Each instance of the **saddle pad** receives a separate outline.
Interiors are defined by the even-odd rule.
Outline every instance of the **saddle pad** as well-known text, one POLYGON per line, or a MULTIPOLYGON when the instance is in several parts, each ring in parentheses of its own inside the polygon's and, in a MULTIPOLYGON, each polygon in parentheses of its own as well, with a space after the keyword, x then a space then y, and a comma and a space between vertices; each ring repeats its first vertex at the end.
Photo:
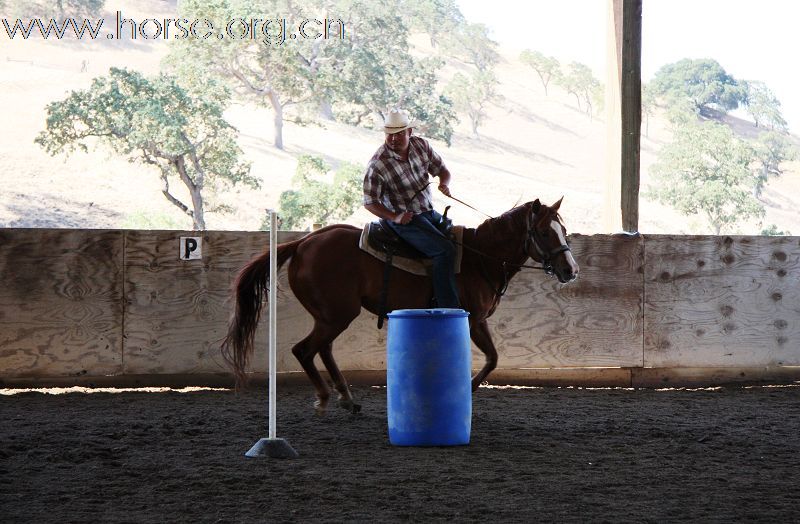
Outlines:
MULTIPOLYGON (((430 267, 433 265, 431 259, 413 259, 396 256, 392 256, 392 266, 413 274, 425 276, 430 274, 430 267)), ((367 239, 369 228, 369 222, 363 228, 359 241, 359 248, 385 263, 387 257, 386 253, 375 249, 369 245, 367 239)), ((453 226, 452 231, 455 237, 456 243, 455 272, 459 274, 463 250, 461 244, 463 236, 464 226, 453 226)))

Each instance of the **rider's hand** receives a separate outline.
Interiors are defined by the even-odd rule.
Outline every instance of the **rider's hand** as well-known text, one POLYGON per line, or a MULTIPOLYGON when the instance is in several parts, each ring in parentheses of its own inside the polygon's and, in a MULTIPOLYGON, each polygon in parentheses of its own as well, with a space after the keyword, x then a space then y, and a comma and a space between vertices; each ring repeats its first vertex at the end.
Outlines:
POLYGON ((414 216, 412 212, 408 211, 397 214, 394 218, 392 222, 399 224, 407 224, 411 221, 414 216))
POLYGON ((438 188, 440 192, 449 197, 451 197, 450 191, 448 185, 444 184, 439 184, 438 188))

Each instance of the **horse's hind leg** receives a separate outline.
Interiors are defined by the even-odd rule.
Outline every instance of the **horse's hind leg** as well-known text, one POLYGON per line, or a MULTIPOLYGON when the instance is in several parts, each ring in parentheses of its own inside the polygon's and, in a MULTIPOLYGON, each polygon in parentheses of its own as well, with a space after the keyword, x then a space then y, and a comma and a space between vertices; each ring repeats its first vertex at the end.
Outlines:
POLYGON ((314 326, 309 335, 293 347, 292 351, 315 387, 317 399, 315 407, 318 414, 322 414, 326 411, 330 396, 330 389, 314 363, 314 356, 319 353, 322 360, 329 372, 342 400, 351 404, 347 407, 354 412, 361 408, 356 409, 352 403, 352 396, 342 375, 332 358, 331 352, 332 342, 347 326, 339 327, 324 323, 316 320, 314 326))
POLYGON ((496 368, 498 360, 498 355, 490 334, 487 322, 484 320, 480 322, 476 322, 472 325, 470 334, 473 341, 480 350, 484 353, 486 360, 483 368, 472 378, 472 390, 476 391, 484 379, 496 368))
POLYGON ((361 409, 361 405, 354 403, 352 395, 346 380, 335 361, 332 354, 332 344, 329 344, 320 350, 320 356, 323 363, 328 371, 330 376, 339 395, 339 399, 338 403, 340 407, 357 414, 361 409))
POLYGON ((314 330, 312 332, 293 347, 292 352, 300 363, 302 367, 312 383, 315 389, 317 399, 315 403, 315 407, 318 414, 324 414, 330 397, 330 390, 314 363, 314 357, 317 352, 313 344, 314 330))

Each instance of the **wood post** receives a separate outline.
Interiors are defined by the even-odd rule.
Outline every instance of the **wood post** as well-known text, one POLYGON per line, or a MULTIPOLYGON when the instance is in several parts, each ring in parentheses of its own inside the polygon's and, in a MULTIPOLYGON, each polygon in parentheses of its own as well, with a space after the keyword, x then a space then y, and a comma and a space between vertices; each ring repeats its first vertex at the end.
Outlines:
POLYGON ((622 39, 621 112, 622 129, 621 192, 621 210, 623 231, 638 232, 639 206, 640 164, 641 93, 642 0, 621 0, 623 4, 622 39))
POLYGON ((606 103, 608 115, 608 163, 605 208, 605 227, 611 232, 621 229, 630 232, 638 231, 638 214, 641 109, 641 58, 642 0, 609 0, 608 65, 606 103), (619 202, 619 215, 615 203, 619 202))

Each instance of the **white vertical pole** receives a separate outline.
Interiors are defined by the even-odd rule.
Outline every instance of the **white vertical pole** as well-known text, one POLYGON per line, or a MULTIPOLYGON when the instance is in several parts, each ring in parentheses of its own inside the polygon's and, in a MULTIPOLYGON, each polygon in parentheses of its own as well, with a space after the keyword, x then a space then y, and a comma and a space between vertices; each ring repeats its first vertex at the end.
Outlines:
POLYGON ((276 362, 277 336, 276 323, 277 313, 277 214, 274 210, 267 210, 270 221, 270 230, 269 241, 270 257, 268 303, 269 323, 269 356, 268 360, 269 372, 269 400, 268 404, 269 434, 268 438, 261 438, 244 456, 251 457, 298 458, 298 454, 285 439, 276 438, 276 378, 277 366, 276 362))
POLYGON ((269 439, 276 439, 276 325, 277 303, 276 291, 277 283, 277 214, 274 210, 270 210, 270 267, 268 304, 269 306, 269 415, 269 439))

